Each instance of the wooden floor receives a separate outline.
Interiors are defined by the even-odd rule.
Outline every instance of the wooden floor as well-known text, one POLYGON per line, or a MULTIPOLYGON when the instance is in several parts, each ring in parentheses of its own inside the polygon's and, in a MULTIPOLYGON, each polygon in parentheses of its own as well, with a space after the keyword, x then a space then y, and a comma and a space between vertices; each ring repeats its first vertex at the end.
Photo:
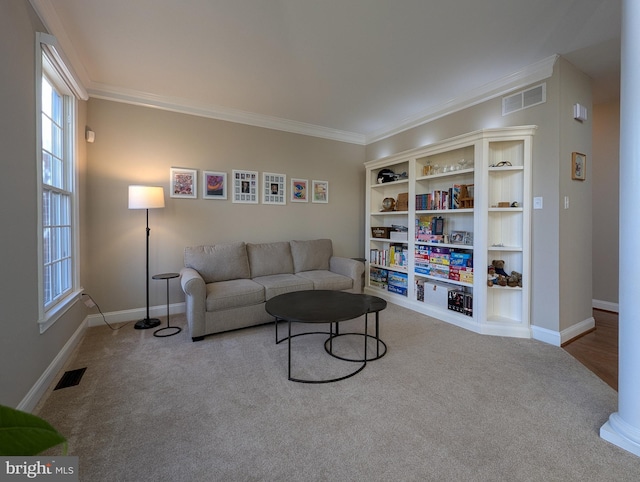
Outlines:
POLYGON ((618 314, 594 309, 593 314, 595 321, 595 330, 588 333, 576 339, 563 347, 569 353, 614 389, 618 391, 618 314))

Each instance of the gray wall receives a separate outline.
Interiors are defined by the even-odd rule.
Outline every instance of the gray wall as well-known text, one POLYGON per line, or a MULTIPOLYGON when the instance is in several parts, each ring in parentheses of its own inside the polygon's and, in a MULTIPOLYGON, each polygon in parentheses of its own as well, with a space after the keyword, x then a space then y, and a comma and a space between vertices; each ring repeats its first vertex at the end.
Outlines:
MULTIPOLYGON (((127 189, 130 184, 164 185, 166 208, 150 210, 150 273, 178 272, 183 265, 184 246, 239 241, 254 243, 296 239, 332 238, 335 255, 361 258, 364 223, 364 147, 357 145, 97 99, 90 99, 88 110, 88 123, 96 134, 96 141, 88 146, 87 213, 88 251, 85 261, 89 268, 84 279, 85 288, 106 312, 141 308, 145 302, 145 212, 127 209, 127 189), (243 169, 263 172, 286 173, 288 185, 291 177, 329 181, 329 204, 289 203, 285 205, 239 204, 232 202, 230 184, 227 201, 203 199, 201 182, 202 170, 226 171, 230 182, 232 169, 243 169), (198 169, 198 199, 169 198, 169 171, 171 166, 198 169)), ((152 281, 150 305, 164 305, 166 296, 166 284, 152 281)), ((178 281, 171 284, 171 303, 184 300, 178 281)))
POLYGON ((589 166, 592 162, 592 119, 582 122, 573 119, 573 104, 578 103, 587 107, 588 112, 592 112, 591 91, 591 80, 567 61, 562 61, 559 65, 560 88, 561 94, 558 113, 560 126, 559 134, 560 148, 559 170, 560 190, 559 221, 559 242, 560 254, 558 267, 560 292, 560 331, 565 330, 578 322, 592 318, 592 301, 593 297, 592 282, 593 267, 592 250, 592 198, 591 187, 593 179, 589 166), (586 179, 583 181, 571 180, 572 152, 579 152, 587 155, 586 179), (569 200, 569 208, 565 209, 565 197, 569 200))
MULTIPOLYGON (((16 407, 33 387, 85 318, 84 304, 78 302, 60 319, 43 334, 39 334, 38 317, 37 209, 39 198, 37 194, 36 173, 35 32, 45 30, 27 1, 11 1, 0 2, 0 63, 4 66, 0 87, 0 141, 3 173, 0 177, 2 235, 0 239, 2 275, 0 279, 0 324, 2 331, 0 338, 0 404, 16 407)), ((80 124, 84 130, 85 104, 80 104, 80 124)), ((79 161, 81 170, 84 162, 84 149, 81 147, 79 161)))
POLYGON ((547 103, 502 117, 501 98, 496 98, 368 145, 366 151, 366 159, 371 160, 461 134, 484 128, 523 125, 538 125, 533 144, 533 196, 543 196, 544 204, 543 210, 534 210, 532 218, 532 324, 556 333, 591 317, 591 260, 583 254, 591 245, 589 239, 576 251, 575 243, 591 233, 591 205, 583 198, 590 187, 590 182, 570 181, 571 151, 580 151, 591 157, 590 135, 591 127, 589 123, 579 124, 572 118, 572 105, 577 102, 591 107, 590 83, 588 77, 578 71, 562 57, 554 67, 554 74, 545 81, 547 85, 547 103), (566 194, 577 201, 571 204, 570 212, 561 213, 561 202, 566 194), (561 298, 561 282, 568 284, 566 298, 561 298), (570 226, 564 226, 568 213, 572 216, 570 226), (571 268, 561 276, 560 265, 571 268), (580 306, 571 308, 572 303, 580 306))
POLYGON ((592 177, 593 219, 593 288, 594 306, 614 311, 618 311, 619 265, 619 179, 620 175, 619 164, 620 112, 619 99, 608 103, 594 105, 593 114, 593 161, 587 174, 592 177))

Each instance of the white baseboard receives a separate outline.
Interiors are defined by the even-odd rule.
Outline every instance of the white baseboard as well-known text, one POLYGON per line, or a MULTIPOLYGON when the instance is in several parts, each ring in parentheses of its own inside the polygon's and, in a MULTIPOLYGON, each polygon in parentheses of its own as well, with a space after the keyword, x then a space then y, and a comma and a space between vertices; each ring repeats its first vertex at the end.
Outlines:
MULTIPOLYGON (((127 310, 105 313, 103 320, 103 315, 99 313, 88 315, 89 327, 99 326, 103 325, 105 320, 110 324, 114 324, 143 319, 146 317, 146 308, 136 308, 138 309, 127 310)), ((149 316, 153 318, 164 317, 167 313, 167 304, 155 306, 149 308, 149 316)), ((170 315, 184 313, 186 309, 184 302, 169 305, 169 311, 170 315)))
POLYGON ((531 328, 532 338, 539 341, 556 346, 561 346, 561 336, 559 332, 536 326, 532 324, 531 328))
POLYGON ((50 364, 16 408, 23 411, 31 413, 35 408, 56 376, 66 363, 76 347, 83 337, 88 326, 88 320, 86 317, 50 364))
POLYGON ((593 317, 590 317, 560 332, 547 329, 536 326, 531 326, 532 338, 556 346, 562 346, 562 344, 578 336, 591 330, 595 327, 595 321, 593 317))
POLYGON ((593 308, 612 312, 619 313, 619 305, 620 304, 611 302, 599 300, 592 300, 592 306, 593 308))
POLYGON ((595 327, 595 318, 591 317, 586 319, 581 322, 576 324, 561 332, 561 344, 566 342, 583 334, 591 330, 595 327))

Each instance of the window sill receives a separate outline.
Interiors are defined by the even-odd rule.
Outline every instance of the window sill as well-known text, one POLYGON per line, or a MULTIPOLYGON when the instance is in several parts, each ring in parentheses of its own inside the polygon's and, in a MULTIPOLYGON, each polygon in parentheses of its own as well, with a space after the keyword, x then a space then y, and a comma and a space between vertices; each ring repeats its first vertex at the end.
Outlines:
POLYGON ((84 289, 80 289, 71 293, 62 301, 50 310, 45 313, 44 319, 39 320, 40 334, 42 334, 54 324, 59 319, 80 299, 84 289))

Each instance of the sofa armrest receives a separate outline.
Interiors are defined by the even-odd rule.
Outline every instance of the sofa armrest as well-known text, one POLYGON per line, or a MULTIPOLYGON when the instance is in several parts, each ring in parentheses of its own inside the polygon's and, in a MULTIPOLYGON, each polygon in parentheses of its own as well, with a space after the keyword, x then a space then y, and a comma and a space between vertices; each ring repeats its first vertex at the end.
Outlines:
POLYGON ((360 261, 348 258, 332 256, 329 261, 330 265, 330 271, 339 274, 349 277, 353 280, 353 291, 360 293, 362 290, 362 278, 364 274, 364 263, 360 261))
POLYGON ((205 335, 206 290, 206 285, 203 279, 197 271, 191 268, 183 268, 180 273, 181 275, 181 286, 185 294, 186 314, 190 333, 193 340, 200 339, 205 335))

